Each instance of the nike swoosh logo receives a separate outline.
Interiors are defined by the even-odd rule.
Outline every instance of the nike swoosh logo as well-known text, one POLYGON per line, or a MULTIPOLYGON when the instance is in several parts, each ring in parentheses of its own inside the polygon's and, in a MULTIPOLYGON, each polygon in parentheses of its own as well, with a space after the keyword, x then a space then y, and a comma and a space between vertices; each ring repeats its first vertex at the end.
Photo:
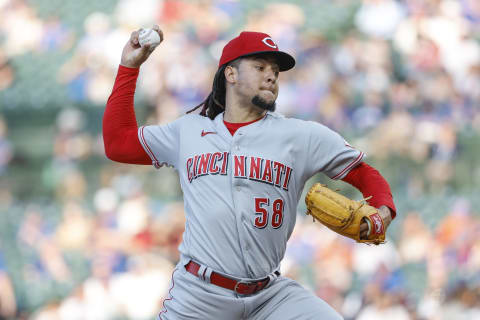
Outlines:
POLYGON ((210 131, 206 131, 202 130, 201 135, 201 137, 203 137, 208 134, 216 134, 217 132, 210 131))

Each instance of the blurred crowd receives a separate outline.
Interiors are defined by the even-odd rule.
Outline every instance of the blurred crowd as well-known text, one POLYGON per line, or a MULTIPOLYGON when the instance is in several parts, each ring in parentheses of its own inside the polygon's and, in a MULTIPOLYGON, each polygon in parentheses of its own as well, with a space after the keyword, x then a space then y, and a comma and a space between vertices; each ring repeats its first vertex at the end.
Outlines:
MULTIPOLYGON (((105 160, 99 118, 95 129, 89 122, 89 111, 73 106, 85 103, 101 110, 110 94, 123 46, 133 30, 159 23, 166 39, 142 67, 137 86, 137 106, 148 124, 160 124, 173 120, 203 100, 209 92, 223 45, 242 30, 264 31, 273 37, 282 49, 296 56, 297 67, 281 75, 277 111, 292 117, 318 121, 349 137, 350 142, 380 164, 394 161, 386 173, 398 202, 399 216, 392 225, 398 232, 382 247, 357 245, 299 215, 281 271, 311 289, 349 319, 371 320, 382 319, 480 319, 480 213, 454 182, 461 177, 466 185, 480 180, 480 166, 476 165, 476 152, 460 142, 465 137, 480 137, 480 2, 475 0, 346 0, 324 3, 293 1, 266 1, 263 6, 254 1, 215 0, 187 1, 174 0, 116 1, 110 11, 95 10, 87 14, 79 29, 55 15, 43 16, 33 0, 0 0, 0 112, 14 106, 17 98, 27 98, 34 107, 66 104, 52 122, 54 134, 40 177, 35 183, 52 193, 49 201, 20 201, 9 186, 14 179, 7 172, 20 166, 7 117, 0 117, 0 319, 153 319, 162 307, 177 259, 184 223, 180 189, 175 172, 168 168, 153 172, 154 168, 116 164, 105 160), (411 208, 408 203, 431 194, 442 194, 453 189, 458 193, 440 215, 427 216, 423 207, 411 208), (50 66, 28 65, 21 58, 30 55, 66 56, 50 66), (37 73, 49 76, 26 93, 19 91, 19 83, 34 80, 37 73), (46 95, 44 91, 59 85, 62 93, 46 95)), ((80 10, 75 1, 64 1, 80 10)))

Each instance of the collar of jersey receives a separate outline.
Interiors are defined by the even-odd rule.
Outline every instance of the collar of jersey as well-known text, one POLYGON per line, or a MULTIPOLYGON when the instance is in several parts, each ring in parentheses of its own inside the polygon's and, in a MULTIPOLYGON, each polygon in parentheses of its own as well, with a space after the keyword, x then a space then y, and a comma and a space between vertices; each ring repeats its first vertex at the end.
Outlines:
MULTIPOLYGON (((224 112, 222 112, 215 117, 213 121, 216 128, 220 135, 224 136, 228 141, 231 141, 232 137, 223 120, 224 112)), ((266 120, 268 116, 279 117, 273 113, 269 112, 267 112, 266 116, 257 121, 254 122, 247 126, 246 125, 246 130, 250 130, 255 127, 261 125, 262 122, 266 120)), ((242 131, 245 129, 241 129, 242 131)))
MULTIPOLYGON (((268 116, 271 116, 275 118, 282 118, 283 116, 283 115, 276 112, 267 111, 265 117, 259 119, 259 120, 264 119, 268 116)), ((220 122, 224 122, 223 121, 224 112, 220 113, 214 118, 214 121, 220 120, 220 122)))

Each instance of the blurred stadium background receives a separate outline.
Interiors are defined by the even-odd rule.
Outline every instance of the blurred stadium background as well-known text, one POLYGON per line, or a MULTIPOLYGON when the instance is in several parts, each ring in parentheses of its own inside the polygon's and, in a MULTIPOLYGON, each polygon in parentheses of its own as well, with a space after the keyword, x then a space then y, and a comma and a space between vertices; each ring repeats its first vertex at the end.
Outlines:
MULTIPOLYGON (((112 87, 123 46, 132 30, 158 23, 165 32, 165 41, 142 68, 137 87, 136 110, 139 124, 167 123, 201 101, 209 93, 220 50, 226 41, 245 29, 267 32, 287 51, 297 57, 297 68, 281 76, 278 110, 289 116, 318 121, 343 134, 350 143, 368 153, 367 162, 377 167, 390 183, 399 214, 390 227, 388 243, 379 247, 357 245, 304 218, 304 204, 300 201, 297 225, 282 266, 283 272, 308 287, 342 313, 346 319, 374 320, 433 319, 480 319, 480 125, 480 0, 365 0, 311 1, 131 0, 0 0, 0 319, 154 319, 166 295, 184 223, 181 193, 174 170, 112 163, 105 158, 101 133, 101 117, 112 87)), ((359 200, 361 194, 344 183, 334 183, 319 175, 308 182, 322 181, 359 200)))

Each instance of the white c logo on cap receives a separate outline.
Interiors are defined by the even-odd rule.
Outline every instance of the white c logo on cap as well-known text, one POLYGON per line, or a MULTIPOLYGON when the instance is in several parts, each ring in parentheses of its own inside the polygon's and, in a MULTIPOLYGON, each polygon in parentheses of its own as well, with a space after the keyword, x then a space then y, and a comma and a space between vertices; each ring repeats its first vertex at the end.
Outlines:
POLYGON ((272 48, 277 49, 277 45, 275 43, 272 38, 268 37, 265 38, 261 41, 266 45, 272 48))

